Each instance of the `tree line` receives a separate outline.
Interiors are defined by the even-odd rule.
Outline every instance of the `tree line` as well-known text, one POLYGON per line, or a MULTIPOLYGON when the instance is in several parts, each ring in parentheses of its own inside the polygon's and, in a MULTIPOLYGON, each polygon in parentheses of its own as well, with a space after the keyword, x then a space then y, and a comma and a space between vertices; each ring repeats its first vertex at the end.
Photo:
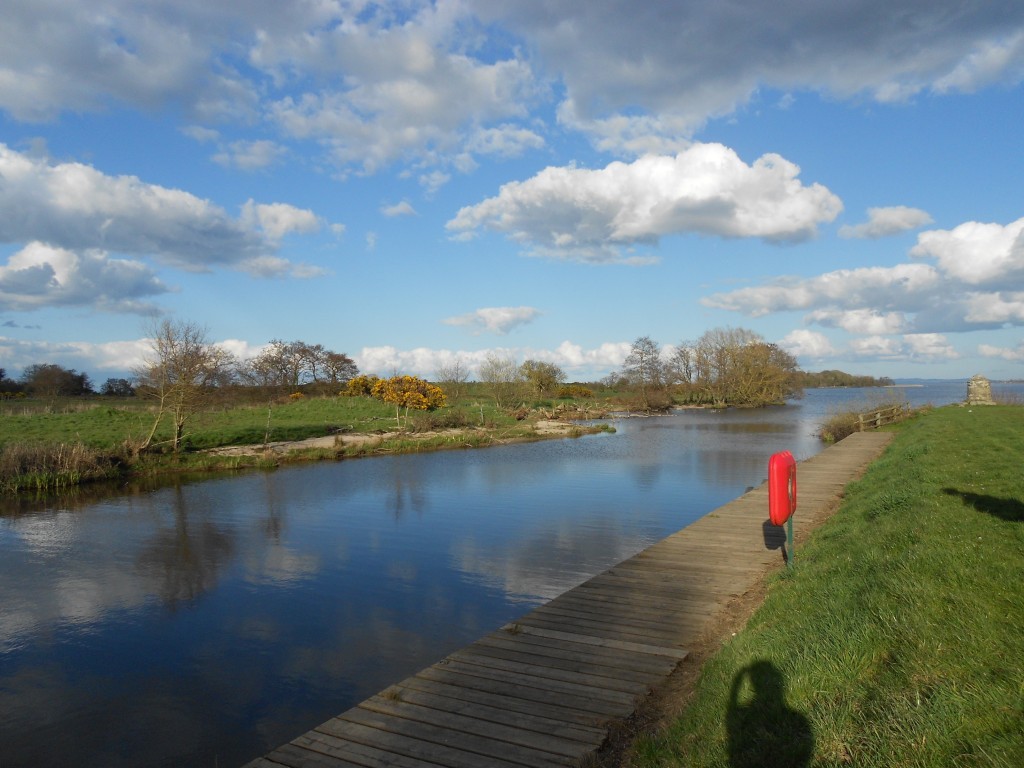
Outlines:
POLYGON ((609 386, 630 388, 636 391, 642 408, 654 410, 665 408, 674 403, 724 407, 728 406, 757 407, 780 403, 803 392, 798 364, 794 356, 749 329, 717 328, 708 331, 695 341, 682 341, 666 357, 657 343, 646 335, 635 340, 621 370, 605 378, 604 383, 609 386))

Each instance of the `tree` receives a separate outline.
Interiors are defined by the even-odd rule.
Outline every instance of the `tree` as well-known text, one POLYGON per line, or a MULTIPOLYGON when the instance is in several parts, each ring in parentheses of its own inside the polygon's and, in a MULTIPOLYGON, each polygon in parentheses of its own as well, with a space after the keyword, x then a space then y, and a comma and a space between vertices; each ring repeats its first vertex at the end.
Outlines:
POLYGON ((30 394, 41 397, 76 396, 91 393, 93 389, 87 373, 79 373, 74 369, 67 369, 57 364, 35 364, 25 369, 20 380, 30 394))
POLYGON ((469 377, 469 369, 461 359, 457 358, 452 362, 439 366, 435 374, 437 382, 444 390, 449 400, 453 402, 460 401, 469 377))
POLYGON ((664 367, 660 354, 660 349, 657 343, 647 336, 641 336, 634 341, 623 365, 623 373, 631 385, 639 389, 642 402, 645 408, 649 408, 651 404, 651 392, 664 388, 664 367))
POLYGON ((151 349, 142 366, 135 372, 143 390, 158 400, 158 412, 151 432, 139 450, 148 448, 165 414, 171 414, 173 425, 172 447, 176 453, 180 450, 186 422, 207 403, 217 384, 225 380, 235 362, 231 354, 208 341, 205 329, 191 322, 165 320, 152 330, 151 349))
POLYGON ((108 378, 101 387, 100 394, 106 396, 130 397, 136 395, 135 390, 130 381, 124 378, 108 378))
POLYGON ((508 407, 522 398, 524 381, 520 368, 513 357, 500 357, 493 353, 489 353, 480 367, 480 380, 487 384, 498 408, 508 407))
POLYGON ((521 376, 532 386, 536 395, 540 397, 555 390, 565 379, 565 375, 560 367, 552 363, 533 360, 526 360, 520 367, 521 376))
POLYGON ((337 385, 346 383, 359 374, 357 365, 350 357, 343 353, 325 351, 321 365, 325 381, 333 385, 337 385))
POLYGON ((328 350, 319 344, 311 344, 301 341, 287 342, 273 338, 262 352, 242 366, 242 377, 251 383, 259 386, 295 389, 300 386, 311 383, 326 383, 335 386, 345 383, 358 374, 358 369, 352 359, 345 354, 328 350))
POLYGON ((761 406, 781 402, 800 391, 797 375, 798 367, 794 357, 776 345, 768 343, 759 335, 747 329, 717 328, 708 331, 688 349, 692 363, 692 378, 685 384, 700 400, 718 405, 761 406))
POLYGON ((387 379, 379 379, 373 384, 372 395, 384 402, 396 405, 396 420, 398 428, 402 428, 400 412, 403 407, 406 413, 406 425, 408 425, 408 412, 410 408, 427 411, 442 407, 445 403, 445 396, 441 388, 418 377, 405 375, 397 375, 387 379))

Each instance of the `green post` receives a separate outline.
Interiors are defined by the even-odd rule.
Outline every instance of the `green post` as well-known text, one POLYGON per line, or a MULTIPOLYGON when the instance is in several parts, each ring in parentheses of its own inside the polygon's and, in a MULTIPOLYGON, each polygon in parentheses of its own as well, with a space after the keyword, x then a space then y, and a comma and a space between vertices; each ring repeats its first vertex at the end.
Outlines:
POLYGON ((793 521, 793 515, 790 515, 786 523, 787 529, 787 566, 790 568, 794 567, 794 544, 793 521))

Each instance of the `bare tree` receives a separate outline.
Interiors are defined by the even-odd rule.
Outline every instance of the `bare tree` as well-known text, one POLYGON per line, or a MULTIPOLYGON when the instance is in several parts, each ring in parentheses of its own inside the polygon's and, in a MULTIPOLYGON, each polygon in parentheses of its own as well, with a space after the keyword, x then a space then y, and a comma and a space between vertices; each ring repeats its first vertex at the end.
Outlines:
POLYGON ((465 386, 469 377, 469 368, 461 359, 457 358, 450 363, 439 366, 435 374, 437 382, 445 392, 449 402, 454 404, 460 400, 465 390, 465 386))
POLYGON ((644 408, 650 408, 652 392, 664 389, 664 365, 660 355, 660 347, 648 335, 636 339, 633 343, 630 352, 623 363, 623 373, 631 384, 639 389, 644 408))
POLYGON ((186 422, 206 404, 216 384, 224 381, 234 363, 232 355, 208 341, 205 329, 191 322, 164 320, 153 329, 150 352, 135 373, 141 385, 140 390, 156 398, 158 402, 158 414, 149 435, 138 450, 144 450, 150 446, 160 423, 167 414, 171 415, 173 426, 172 446, 176 453, 180 450, 186 422))
POLYGON ((524 380, 519 366, 513 357, 500 357, 493 353, 489 353, 480 367, 480 380, 488 385, 497 407, 508 407, 521 400, 523 393, 524 380))

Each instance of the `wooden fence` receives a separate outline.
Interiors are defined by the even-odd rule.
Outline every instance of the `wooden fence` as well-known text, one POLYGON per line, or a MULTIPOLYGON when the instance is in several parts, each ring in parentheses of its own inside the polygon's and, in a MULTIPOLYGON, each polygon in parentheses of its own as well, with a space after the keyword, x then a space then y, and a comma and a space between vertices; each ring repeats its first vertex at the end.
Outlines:
POLYGON ((896 405, 888 406, 864 413, 857 414, 858 431, 862 432, 868 429, 872 429, 901 421, 910 415, 910 410, 908 402, 896 405))

